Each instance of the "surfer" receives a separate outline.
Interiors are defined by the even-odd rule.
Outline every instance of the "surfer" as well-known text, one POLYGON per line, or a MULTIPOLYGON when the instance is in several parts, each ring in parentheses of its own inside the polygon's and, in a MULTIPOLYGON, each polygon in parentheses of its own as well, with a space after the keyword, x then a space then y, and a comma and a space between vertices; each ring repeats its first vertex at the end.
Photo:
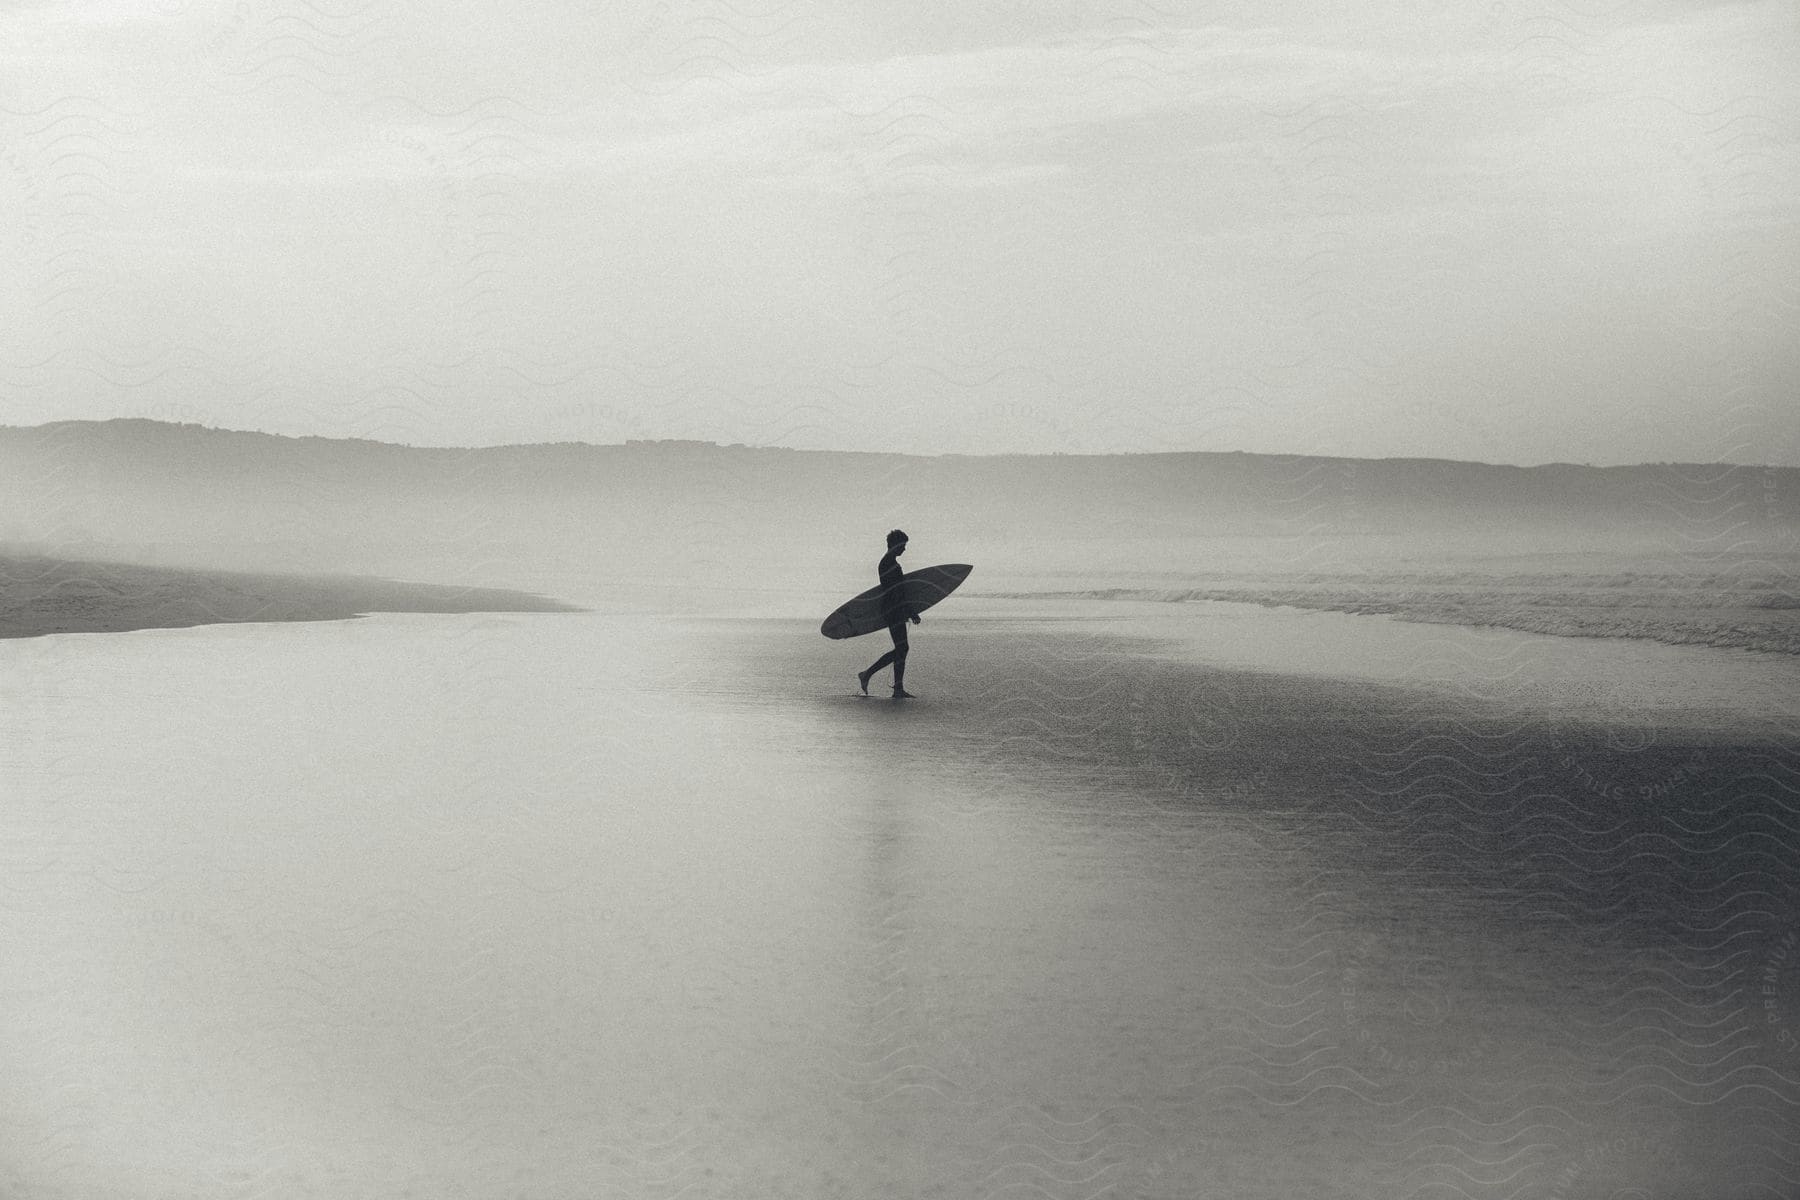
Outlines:
POLYGON ((885 589, 881 597, 881 609, 894 646, 866 670, 857 673, 861 690, 866 696, 870 677, 889 665, 893 665, 893 697, 898 698, 913 698, 903 685, 908 646, 906 624, 908 619, 914 624, 919 624, 922 618, 908 610, 903 600, 900 582, 904 573, 896 561, 906 548, 908 539, 904 531, 895 528, 887 534, 887 551, 878 564, 879 582, 885 589))

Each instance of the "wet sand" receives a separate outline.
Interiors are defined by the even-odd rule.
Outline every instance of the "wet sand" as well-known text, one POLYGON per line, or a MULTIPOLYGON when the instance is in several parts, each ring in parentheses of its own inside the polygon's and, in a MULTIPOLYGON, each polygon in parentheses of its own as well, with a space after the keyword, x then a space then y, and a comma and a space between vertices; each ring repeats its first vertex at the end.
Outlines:
MULTIPOLYGON (((1087 1026, 1100 1044, 1038 1080, 1040 1099, 1130 1061, 1140 1076, 1110 1099, 1138 1110, 1180 1166, 1144 1194, 1400 1195, 1446 1188, 1474 1195, 1661 1196, 1782 1194, 1794 1184, 1782 1147, 1800 1136, 1800 1056, 1793 1051, 1800 978, 1787 948, 1800 924, 1800 890, 1788 865, 1800 843, 1800 727, 1757 705, 1759 691, 1793 687, 1791 663, 1728 655, 1715 665, 1742 689, 1734 696, 1701 686, 1642 707, 1624 702, 1635 676, 1664 683, 1672 664, 1702 682, 1715 651, 1593 644, 1581 678, 1519 668, 1563 646, 1557 639, 1468 631, 1509 676, 1493 697, 1429 671, 1430 687, 1318 654, 1309 673, 1249 668, 1241 645, 1209 662, 1207 622, 1178 651, 1170 624, 1137 630, 1076 605, 1067 618, 1014 623, 945 621, 915 634, 908 684, 923 700, 825 698, 884 772, 989 779, 1008 811, 1140 841, 1133 881, 1069 924, 1092 976, 1075 985, 1051 1025, 1087 1026), (1161 1000, 1126 947, 1183 965, 1152 974, 1161 1000), (1235 913, 1236 934, 1207 945, 1216 904, 1235 913), (1252 863, 1253 886, 1219 888, 1252 863)), ((1021 1020, 1043 1021, 1054 997, 1030 986, 1019 995, 1021 1020)), ((1429 658, 1429 630, 1389 624, 1387 633, 1429 658)), ((814 655, 822 665, 881 649, 872 638, 814 655)), ((1051 889, 1025 903, 1068 916, 1069 895, 1051 889)), ((776 661, 797 636, 773 622, 764 636, 776 661)), ((971 803, 967 792, 949 789, 944 810, 971 803)), ((1071 1110, 1097 1119, 1093 1093, 1071 1110)), ((1350 637, 1369 623, 1336 621, 1350 637)))
POLYGON ((827 643, 812 622, 615 615, 386 616, 342 624, 225 627, 7 642, 6 863, 0 1025, 9 1074, 0 1183, 32 1196, 451 1194, 1146 1196, 1753 1196, 1791 1193, 1800 1096, 1800 888, 1792 880, 1800 738, 1744 716, 1786 663, 1767 656, 1600 642, 1564 677, 1548 669, 1563 640, 1231 606, 1184 611, 1185 629, 1091 605, 1014 609, 965 605, 914 630, 910 703, 852 694, 877 639, 827 643), (1693 685, 1650 710, 1630 698, 1693 685))

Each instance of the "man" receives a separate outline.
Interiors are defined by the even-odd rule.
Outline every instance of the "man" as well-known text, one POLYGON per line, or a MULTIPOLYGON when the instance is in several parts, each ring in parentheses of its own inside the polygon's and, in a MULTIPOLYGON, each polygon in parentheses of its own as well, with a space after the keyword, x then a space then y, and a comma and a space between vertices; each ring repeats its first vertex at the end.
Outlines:
POLYGON ((903 600, 900 582, 904 573, 898 564, 898 559, 905 551, 908 539, 904 531, 896 529, 887 534, 887 552, 878 564, 879 580, 884 589, 880 599, 881 609, 893 642, 893 647, 866 670, 857 674, 861 690, 866 696, 870 678, 889 664, 893 666, 893 698, 914 698, 903 686, 908 646, 906 624, 908 619, 914 624, 919 624, 922 618, 908 610, 903 600))

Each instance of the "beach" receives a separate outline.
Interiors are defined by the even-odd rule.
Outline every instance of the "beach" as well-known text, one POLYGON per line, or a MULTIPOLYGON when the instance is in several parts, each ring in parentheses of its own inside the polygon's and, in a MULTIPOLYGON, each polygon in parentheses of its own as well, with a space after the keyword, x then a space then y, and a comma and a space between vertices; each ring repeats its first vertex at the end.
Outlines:
POLYGON ((1789 656, 1451 627, 1247 605, 970 600, 945 606, 914 631, 909 703, 854 694, 875 638, 833 643, 775 601, 766 617, 659 616, 636 605, 569 613, 381 614, 347 622, 229 625, 5 642, 7 853, 0 1008, 10 1071, 3 1190, 44 1197, 404 1194, 1387 1196, 1775 1195, 1792 1188, 1800 1015, 1793 722, 1770 698, 1799 695, 1789 656))
POLYGON ((505 589, 404 582, 365 576, 242 572, 0 552, 0 639, 68 633, 108 633, 151 628, 179 628, 221 623, 343 620, 376 611, 460 613, 491 611, 570 611, 574 607, 546 597, 505 589))
POLYGON ((1794 265, 1800 258, 1800 5, 1168 4, 350 4, 0 3, 0 260, 0 1200, 1800 1200, 1800 362, 1794 265))

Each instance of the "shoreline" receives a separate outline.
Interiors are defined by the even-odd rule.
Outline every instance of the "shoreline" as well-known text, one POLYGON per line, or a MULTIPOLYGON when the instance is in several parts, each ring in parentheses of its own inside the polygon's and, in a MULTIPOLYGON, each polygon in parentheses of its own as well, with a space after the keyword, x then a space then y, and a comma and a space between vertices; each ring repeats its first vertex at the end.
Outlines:
POLYGON ((218 624, 307 622, 354 619, 375 612, 452 613, 497 612, 579 612, 579 607, 532 593, 502 589, 423 584, 363 576, 309 575, 162 567, 118 562, 75 560, 49 556, 0 554, 0 639, 30 638, 65 633, 105 633, 218 624))
POLYGON ((1663 645, 1745 650, 1788 657, 1800 656, 1800 602, 1784 592, 1766 604, 1683 605, 1654 603, 1654 592, 1631 592, 1634 597, 1650 596, 1653 602, 1625 604, 1556 603, 1530 599, 1508 599, 1472 589, 1461 592, 1446 590, 1423 594, 1392 587, 1366 587, 1353 590, 1327 585, 1317 588, 1274 585, 1191 588, 1126 587, 1042 592, 1009 591, 971 594, 974 599, 1129 601, 1179 605, 1196 600, 1365 616, 1388 616, 1410 623, 1497 629, 1565 638, 1655 642, 1663 645))

